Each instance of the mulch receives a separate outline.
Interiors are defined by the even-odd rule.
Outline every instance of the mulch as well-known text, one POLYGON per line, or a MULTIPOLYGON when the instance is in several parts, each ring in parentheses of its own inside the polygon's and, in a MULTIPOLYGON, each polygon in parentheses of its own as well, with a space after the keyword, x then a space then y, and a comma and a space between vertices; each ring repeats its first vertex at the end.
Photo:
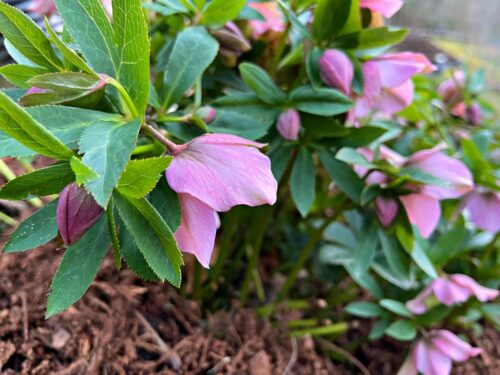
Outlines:
MULTIPOLYGON (((366 342, 357 348, 350 359, 341 355, 327 356, 332 353, 317 341, 310 338, 292 339, 285 328, 276 327, 256 316, 254 310, 241 308, 236 302, 228 309, 215 312, 203 311, 196 302, 183 298, 176 289, 166 284, 144 282, 125 269, 118 272, 114 267, 112 256, 106 258, 96 280, 84 297, 67 311, 46 320, 44 316, 47 293, 63 252, 53 243, 26 253, 0 255, 0 374, 57 374, 61 375, 84 374, 245 374, 255 375, 288 374, 333 374, 344 375, 362 373, 354 361, 359 360, 363 369, 373 375, 391 375, 396 373, 403 359, 405 347, 393 340, 385 338, 376 342, 366 342)), ((482 355, 464 364, 456 365, 453 373, 459 375, 486 375, 500 373, 500 333, 487 325, 481 338, 475 345, 485 349, 482 355)), ((365 320, 351 326, 349 332, 335 341, 336 348, 348 347, 352 341, 364 341, 372 325, 365 320)), ((29 215, 32 210, 27 204, 8 208, 10 214, 22 219, 29 215)), ((7 238, 7 231, 0 234, 0 249, 7 238)))

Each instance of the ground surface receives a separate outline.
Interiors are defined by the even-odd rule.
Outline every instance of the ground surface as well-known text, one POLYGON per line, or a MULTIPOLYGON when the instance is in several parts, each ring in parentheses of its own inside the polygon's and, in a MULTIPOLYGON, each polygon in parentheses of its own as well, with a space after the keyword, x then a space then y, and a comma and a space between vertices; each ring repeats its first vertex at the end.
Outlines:
MULTIPOLYGON (((342 354, 342 348, 348 348, 353 341, 364 342, 371 325, 366 320, 355 325, 331 347, 322 342, 306 338, 293 340, 285 330, 276 328, 256 317, 253 311, 234 307, 229 310, 212 313, 201 311, 196 303, 183 299, 174 288, 161 284, 146 284, 126 270, 116 272, 111 257, 107 258, 96 280, 84 298, 66 312, 48 320, 44 319, 47 291, 62 254, 54 244, 23 254, 0 254, 0 374, 243 374, 260 375, 283 374, 355 374, 390 375, 395 374, 403 359, 405 348, 395 341, 386 339, 361 345, 352 356, 342 354)), ((453 369, 456 375, 499 375, 500 361, 500 334, 492 328, 487 328, 482 338, 475 343, 484 349, 483 355, 453 369)), ((32 211, 27 205, 20 209, 11 207, 11 215, 18 214, 20 220, 32 211)), ((8 230, 0 234, 0 247, 2 249, 8 230)))

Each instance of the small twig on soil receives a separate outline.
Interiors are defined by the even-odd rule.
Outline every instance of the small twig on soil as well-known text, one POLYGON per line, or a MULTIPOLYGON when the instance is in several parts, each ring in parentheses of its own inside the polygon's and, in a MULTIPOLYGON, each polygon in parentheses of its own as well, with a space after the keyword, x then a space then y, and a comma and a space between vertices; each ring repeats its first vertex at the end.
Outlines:
POLYGON ((154 328, 140 312, 136 311, 135 314, 139 321, 153 338, 158 346, 166 353, 170 353, 170 357, 169 361, 173 369, 176 370, 180 369, 182 362, 178 354, 169 347, 164 341, 159 334, 154 328))
POLYGON ((298 353, 297 341, 295 337, 291 337, 292 345, 292 354, 285 370, 282 375, 288 375, 292 374, 292 369, 296 362, 297 361, 298 353))
POLYGON ((22 292, 20 295, 22 306, 23 329, 23 337, 25 343, 29 340, 29 325, 28 314, 27 301, 27 297, 25 292, 22 292))
POLYGON ((224 357, 213 367, 207 371, 207 375, 214 375, 218 373, 223 370, 224 367, 231 362, 231 357, 225 356, 227 357, 224 357))
POLYGON ((326 348, 326 349, 339 354, 343 356, 347 359, 355 366, 365 375, 371 375, 370 371, 357 359, 350 353, 344 349, 322 338, 317 338, 318 342, 326 348))

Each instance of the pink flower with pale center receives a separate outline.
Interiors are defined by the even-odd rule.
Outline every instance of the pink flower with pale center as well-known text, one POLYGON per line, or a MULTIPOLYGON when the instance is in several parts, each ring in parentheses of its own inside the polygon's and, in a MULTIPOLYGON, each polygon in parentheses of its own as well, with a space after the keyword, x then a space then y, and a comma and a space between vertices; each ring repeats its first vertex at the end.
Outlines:
MULTIPOLYGON (((404 208, 411 224, 416 225, 423 237, 428 238, 436 228, 441 215, 440 200, 455 199, 472 190, 474 184, 472 174, 462 162, 441 153, 442 147, 438 146, 434 148, 420 151, 406 158, 382 145, 380 149, 380 157, 399 168, 414 168, 439 179, 446 183, 446 186, 410 184, 406 186, 412 193, 398 197, 404 208)), ((376 211, 381 222, 385 226, 391 225, 397 213, 397 203, 394 198, 384 197, 377 197, 375 201, 376 211)), ((365 180, 370 185, 376 185, 387 186, 390 182, 389 177, 378 171, 372 171, 365 180)), ((374 151, 367 149, 359 150, 369 161, 373 161, 374 151)), ((354 166, 355 171, 361 176, 366 176, 369 171, 365 168, 354 166)))
POLYGON ((256 3, 250 3, 247 5, 259 12, 265 19, 265 21, 255 20, 251 20, 249 24, 252 31, 252 37, 255 39, 266 33, 270 31, 281 33, 285 30, 285 24, 283 19, 283 15, 277 3, 273 1, 268 2, 256 3))
POLYGON ((495 234, 496 233, 500 232, 500 192, 487 192, 475 191, 469 195, 466 200, 466 206, 470 214, 470 219, 478 228, 495 234))
POLYGON ((471 358, 480 354, 482 349, 473 347, 448 330, 436 330, 430 332, 429 337, 420 338, 414 346, 397 375, 417 375, 418 372, 424 375, 450 375, 453 361, 458 362, 464 362, 471 358))
POLYGON ((393 114, 402 110, 413 102, 414 88, 411 78, 415 75, 421 73, 431 73, 436 69, 427 58, 423 54, 407 52, 401 53, 389 54, 383 55, 363 64, 364 88, 363 95, 357 99, 353 114, 355 118, 361 118, 366 116, 373 111, 379 111, 388 114, 393 114))
POLYGON ((457 274, 447 276, 436 278, 418 295, 413 299, 407 302, 406 306, 413 314, 424 314, 428 309, 428 300, 431 295, 434 295, 438 301, 447 306, 451 306, 466 301, 474 295, 479 301, 484 302, 498 298, 499 291, 481 286, 473 279, 467 275, 457 274))
POLYGON ((175 152, 175 156, 166 172, 166 178, 171 188, 178 193, 182 214, 181 224, 175 234, 179 246, 182 251, 194 254, 202 265, 208 268, 213 250, 216 232, 218 225, 217 212, 225 212, 238 205, 256 206, 276 203, 277 183, 271 171, 270 159, 258 150, 265 145, 232 135, 224 134, 208 134, 199 137, 188 143, 179 147, 175 152))
POLYGON ((389 18, 391 17, 399 11, 403 5, 403 0, 360 0, 360 8, 367 8, 372 11, 381 13, 384 17, 389 18))

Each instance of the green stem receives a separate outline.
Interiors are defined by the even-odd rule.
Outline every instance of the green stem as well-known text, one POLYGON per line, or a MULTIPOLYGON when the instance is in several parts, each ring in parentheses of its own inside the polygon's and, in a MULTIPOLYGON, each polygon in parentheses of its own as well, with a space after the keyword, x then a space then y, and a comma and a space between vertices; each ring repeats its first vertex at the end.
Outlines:
POLYGON ((122 265, 121 258, 121 248, 120 243, 118 238, 117 229, 116 223, 114 215, 114 211, 113 198, 111 198, 106 212, 107 214, 109 230, 110 235, 113 247, 113 251, 115 264, 117 270, 120 270, 122 265))
POLYGON ((152 126, 147 124, 143 124, 142 129, 148 133, 151 136, 156 139, 161 143, 166 146, 170 153, 175 154, 179 150, 179 146, 177 145, 173 142, 169 140, 158 130, 152 126))
POLYGON ((188 121, 188 116, 174 116, 160 115, 157 120, 158 122, 173 123, 184 123, 188 121))
POLYGON ((202 94, 203 96, 202 89, 202 81, 201 77, 196 81, 195 92, 195 108, 199 108, 201 106, 202 102, 202 94))
POLYGON ((153 144, 149 144, 147 145, 143 145, 136 147, 132 153, 132 155, 139 155, 151 152, 155 150, 155 145, 153 144))
POLYGON ((9 216, 2 212, 0 212, 0 221, 5 223, 6 224, 10 226, 13 226, 17 224, 17 221, 9 216))
POLYGON ((126 90, 125 89, 118 81, 110 77, 105 77, 107 83, 108 83, 117 89, 120 95, 120 96, 124 102, 128 113, 127 114, 130 119, 134 119, 139 117, 139 113, 133 101, 126 90))
POLYGON ((292 336, 297 337, 301 337, 307 335, 315 336, 336 335, 343 333, 349 330, 349 325, 345 322, 340 322, 342 323, 337 323, 321 327, 310 328, 292 331, 292 336))

